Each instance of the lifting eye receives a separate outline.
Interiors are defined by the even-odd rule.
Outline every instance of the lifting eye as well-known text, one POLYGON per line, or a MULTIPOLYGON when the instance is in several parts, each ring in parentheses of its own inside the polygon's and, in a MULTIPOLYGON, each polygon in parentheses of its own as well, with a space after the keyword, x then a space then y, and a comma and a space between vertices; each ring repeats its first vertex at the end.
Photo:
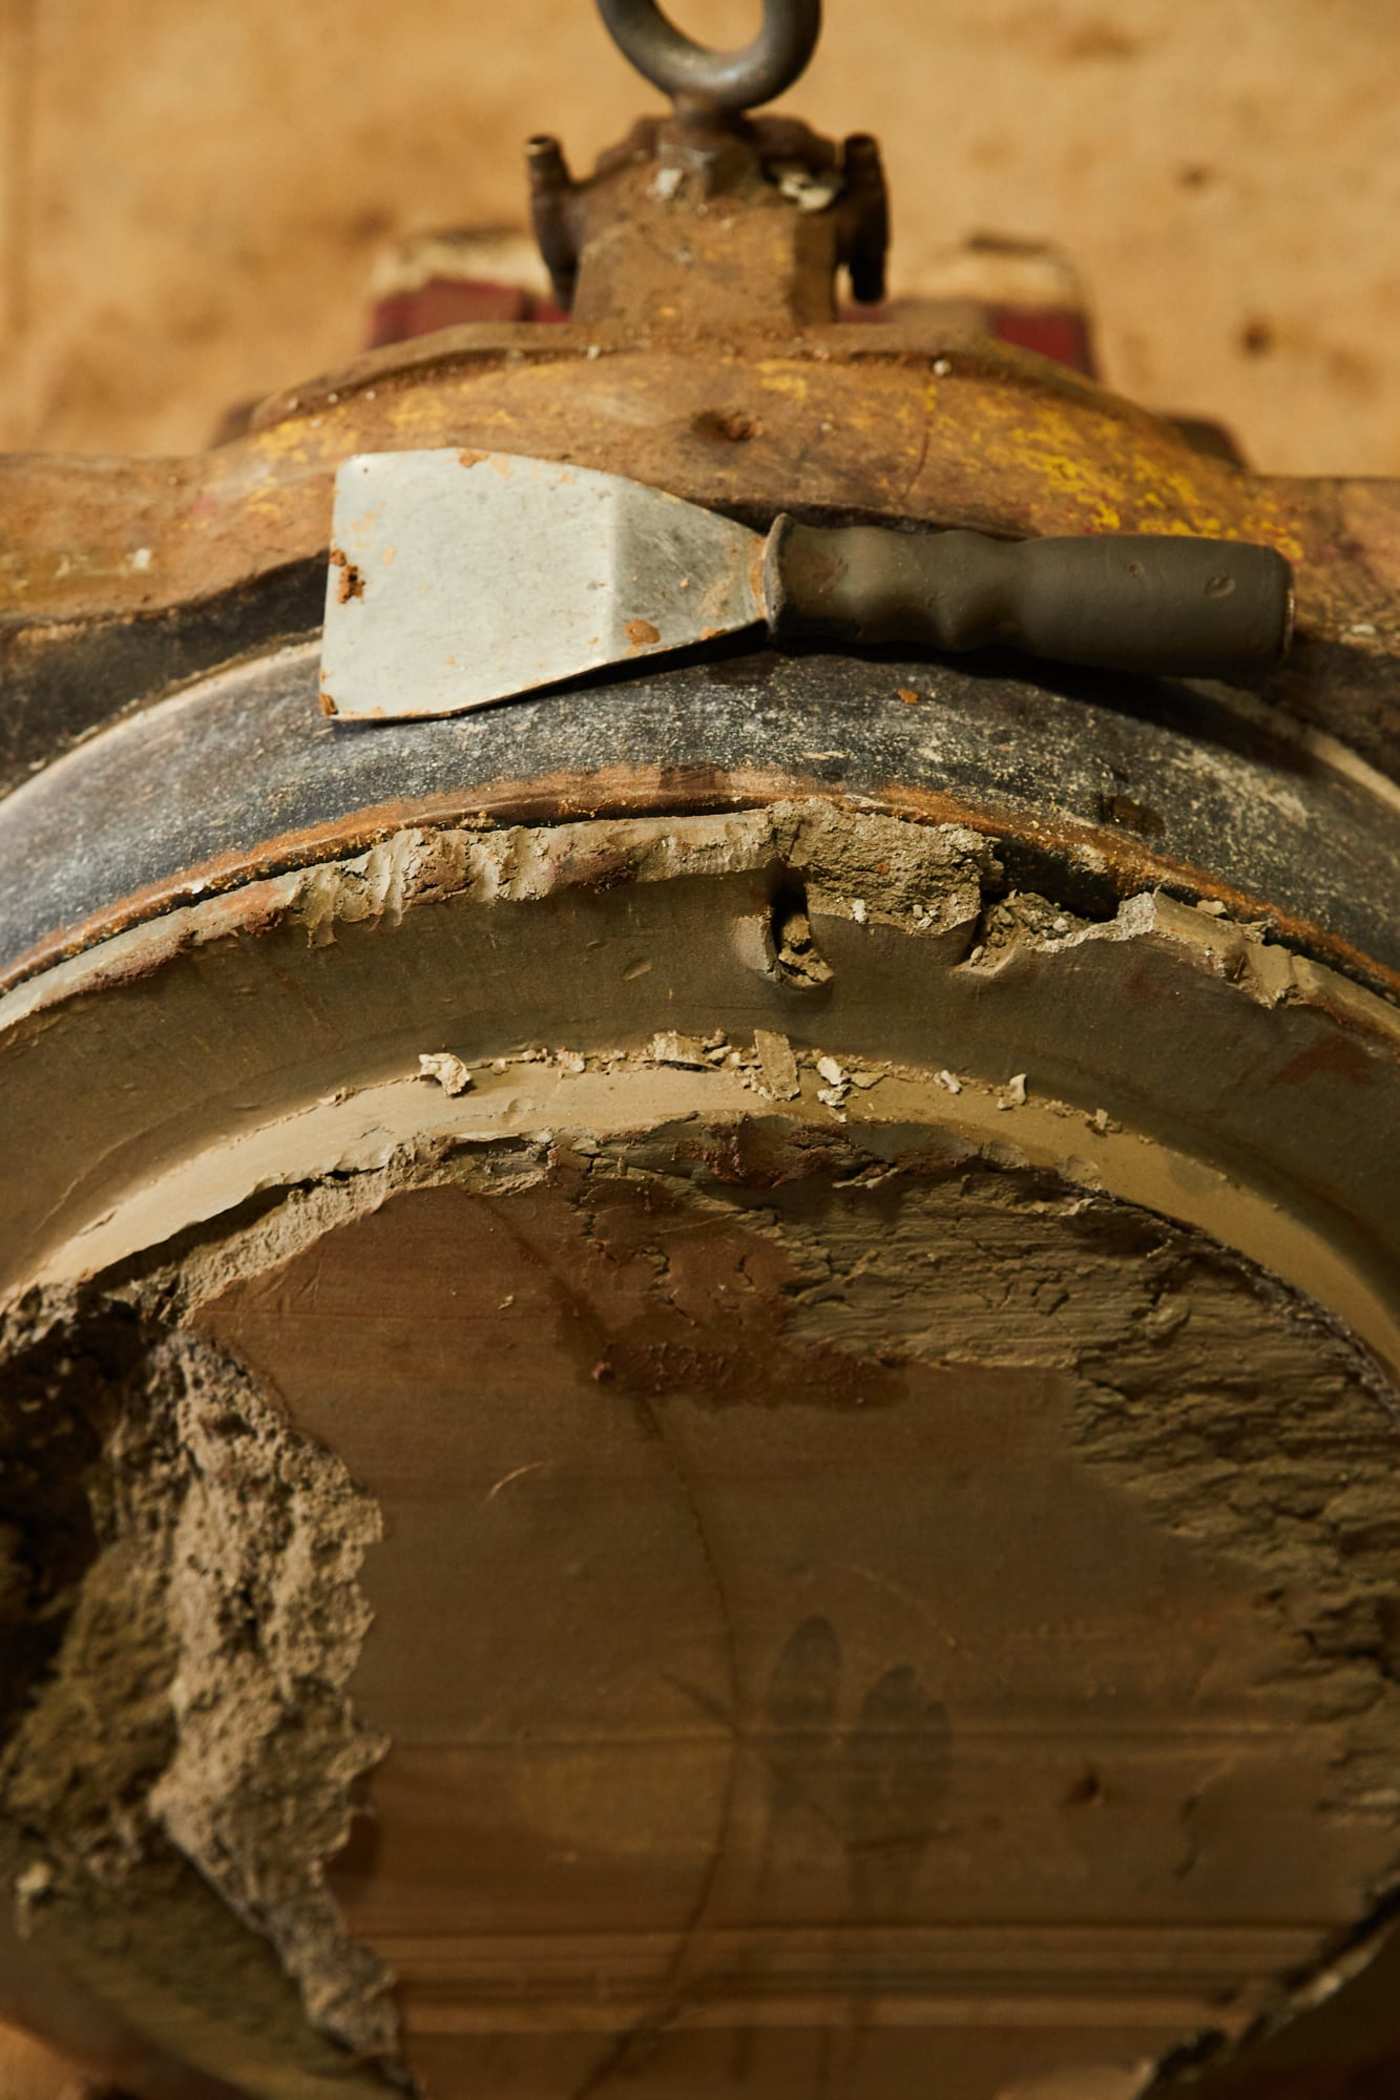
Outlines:
POLYGON ((807 66, 821 31, 821 0, 764 0, 762 27, 750 44, 734 52, 716 52, 674 29, 654 0, 597 0, 602 19, 619 47, 642 75, 673 98, 685 98, 731 114, 769 102, 790 87, 807 66))

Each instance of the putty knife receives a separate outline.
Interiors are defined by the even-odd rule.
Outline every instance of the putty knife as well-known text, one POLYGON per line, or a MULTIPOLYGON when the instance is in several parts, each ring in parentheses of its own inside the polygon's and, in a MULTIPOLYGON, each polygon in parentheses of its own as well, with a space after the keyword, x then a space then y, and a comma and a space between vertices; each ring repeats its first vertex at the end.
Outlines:
POLYGON ((764 535, 701 507, 617 476, 511 454, 436 450, 354 456, 337 474, 322 660, 322 706, 343 718, 399 718, 460 712, 611 666, 664 655, 763 624, 777 643, 823 638, 840 647, 903 647, 921 656, 1001 644, 1061 662, 1156 675, 1236 676, 1268 664, 1287 647, 1292 617, 1292 571, 1274 550, 1249 544, 1167 536, 1119 536, 1003 541, 967 531, 812 527, 782 515, 764 535))

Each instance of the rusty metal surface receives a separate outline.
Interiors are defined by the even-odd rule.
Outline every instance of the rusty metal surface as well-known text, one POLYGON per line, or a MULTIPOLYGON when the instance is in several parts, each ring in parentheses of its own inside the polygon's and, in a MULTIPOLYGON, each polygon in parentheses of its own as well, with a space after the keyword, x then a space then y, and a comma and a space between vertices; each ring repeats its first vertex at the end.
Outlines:
POLYGON ((665 336, 753 341, 834 322, 838 271, 847 269, 854 298, 865 305, 884 299, 889 208, 878 144, 866 134, 855 134, 838 147, 795 119, 770 117, 740 124, 702 107, 689 107, 671 119, 642 119, 619 147, 604 155, 590 178, 574 180, 559 142, 544 134, 531 140, 527 153, 532 221, 558 300, 578 322, 653 341, 665 336))
POLYGON ((270 405, 244 440, 183 462, 16 458, 0 461, 0 594, 8 776, 161 682, 146 662, 74 696, 48 741, 69 647, 136 657, 165 623, 217 619, 222 605, 256 585, 285 591, 291 569, 325 554, 334 468, 350 452, 457 444, 529 452, 619 473, 758 522, 783 509, 818 518, 916 518, 1013 534, 1166 530, 1256 540, 1283 552, 1298 572, 1298 646, 1264 688, 1286 710, 1326 728, 1392 771, 1400 756, 1400 485, 1256 476, 1194 449, 1174 427, 1023 352, 845 324, 738 357, 722 344, 643 347, 572 327, 464 329, 367 357, 345 374, 270 405))
POLYGON ((652 796, 654 807, 719 807, 813 782, 1000 827, 1064 864, 1096 858, 1111 890, 1160 880, 1261 917, 1376 983, 1394 963, 1395 810, 1289 727, 1288 717, 1320 728, 1384 770, 1400 766, 1400 484, 1262 477, 1058 366, 945 325, 835 324, 833 279, 843 262, 875 297, 886 229, 877 151, 862 134, 839 149, 787 118, 748 124, 684 104, 672 120, 643 122, 579 185, 547 140, 531 156, 575 307, 571 325, 483 324, 393 347, 263 405, 242 437, 192 460, 0 460, 0 787, 13 786, 2 835, 30 876, 8 918, 6 960, 22 970, 184 895, 477 803, 507 814, 652 796), (157 705, 175 686, 318 624, 334 472, 349 454, 446 448, 511 452, 619 475, 764 527, 781 511, 808 522, 913 521, 1028 537, 1151 532, 1259 542, 1297 570, 1297 643, 1285 665, 1254 680, 1279 727, 1184 686, 1136 685, 809 660, 786 669, 766 658, 551 700, 548 721, 521 713, 428 731, 374 728, 366 745, 301 712, 303 672, 258 665, 157 705), (887 695, 917 690, 918 714, 887 695))
POLYGON ((480 811, 497 823, 628 811, 713 809, 766 802, 798 791, 866 797, 916 817, 965 822, 1002 840, 1011 878, 1048 890, 1090 915, 1112 914, 1119 896, 1158 885, 1219 902, 1381 988, 1400 992, 1400 946, 1389 902, 1400 882, 1400 829, 1382 784, 1343 770, 1308 740, 1282 736, 1261 708, 1223 690, 1074 673, 1032 684, 1003 664, 980 671, 745 652, 437 722, 339 725, 319 713, 314 642, 233 669, 94 738, 0 806, 0 850, 27 878, 5 894, 0 962, 11 979, 179 902, 286 867, 353 851, 409 823, 447 823, 480 811))
POLYGON ((803 70, 820 32, 821 0, 765 0, 762 28, 749 46, 734 53, 714 53, 673 29, 651 0, 600 0, 601 12, 615 38, 644 75, 672 95, 675 109, 667 120, 643 119, 583 182, 572 178, 560 142, 544 134, 531 139, 527 153, 533 223, 558 301, 581 321, 638 328, 644 337, 677 323, 694 335, 753 334, 834 321, 837 273, 845 267, 857 302, 876 303, 884 296, 890 208, 878 144, 868 133, 853 134, 841 148, 792 117, 745 119, 744 109, 773 98, 803 70))

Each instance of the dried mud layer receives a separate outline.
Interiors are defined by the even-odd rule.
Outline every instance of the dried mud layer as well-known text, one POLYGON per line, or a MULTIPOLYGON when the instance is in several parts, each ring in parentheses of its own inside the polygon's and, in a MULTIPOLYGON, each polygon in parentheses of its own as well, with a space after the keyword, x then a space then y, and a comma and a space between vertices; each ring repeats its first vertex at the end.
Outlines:
POLYGON ((1249 931, 1154 897, 1098 905, 1016 888, 974 833, 799 805, 730 817, 402 836, 350 861, 178 912, 26 988, 0 1014, 39 1154, 44 1089, 73 1085, 74 1121, 122 1118, 95 1170, 39 1161, 13 1211, 45 1264, 19 1279, 0 1333, 0 1833, 21 1963, 52 1964, 178 2060, 258 2096, 490 2088, 482 2035, 531 2094, 680 2090, 710 2035, 762 2026, 765 1980, 849 2032, 848 2089, 885 2100, 909 2074, 879 2053, 969 1993, 970 1904, 1006 1993, 1026 2006, 1065 1994, 1061 2031, 969 2084, 967 2100, 1034 2092, 1036 2076, 1111 2076, 1116 2100, 1294 2016, 1370 1938, 1400 1883, 1400 1399, 1374 1353, 1337 1315, 1383 1302, 1382 1262, 1348 1302, 1348 1211, 1290 1124, 1261 1165, 1268 1127, 1209 1064, 1232 1043, 1262 1092, 1275 1055, 1328 1146, 1331 1099, 1380 1100, 1382 1005, 1249 931), (414 1936, 416 1861, 452 1862, 432 1967, 414 1936), (1218 1157, 1187 1158, 1202 1090, 1223 1086, 1218 1157), (878 1997, 908 2010, 867 2020, 861 1933, 882 1949, 878 1997), (586 1937, 623 1888, 635 1949, 586 1937), (380 1835, 369 1867, 346 1844, 366 1803, 380 1835), (577 1777, 604 1689, 610 1735, 577 1777), (1132 1914, 1133 1974, 1105 1922, 1132 1914), (1083 1927, 1093 1956, 1057 1953, 1060 1927, 1083 1927), (527 1030, 533 987, 544 987, 546 1043, 527 1030), (589 1947, 581 2006, 563 1953, 589 1947), (1109 1020, 1128 1007, 1122 1079, 1109 1020), (107 1014, 122 1057, 93 1055, 107 1014), (810 1909, 842 1932, 803 1938, 810 1909))
MULTIPOLYGON (((125 1966, 133 1910, 142 1918, 137 1972, 154 1966, 150 1992, 197 1993, 219 2023, 257 2032, 277 1998, 261 1975, 249 1995, 249 1956, 204 1891, 269 1940, 313 2023, 358 2057, 381 2058, 392 2049, 394 2019, 376 1963, 346 1945, 323 1885, 323 1863, 345 1839, 350 1785, 384 1747, 355 1723, 344 1689, 367 1623, 355 1576, 379 1519, 336 1459, 298 1437, 243 1370, 201 1342, 150 1318, 130 1299, 52 1302, 32 1296, 5 1322, 3 1439, 5 1842, 20 1931, 50 1910, 61 1941, 70 1906, 93 1943, 75 1963, 101 1996, 106 1964, 125 1966)), ((317 2064, 289 1992, 278 2040, 317 2064)))
MULTIPOLYGON (((183 1271, 21 1305, 8 1327, 5 1827, 11 1884, 33 1941, 127 2004, 149 1997, 161 2040, 176 2043, 166 1999, 182 2002, 206 2069, 228 2071, 227 2029, 243 2029, 251 2091, 312 2091, 335 2058, 312 2030, 384 2079, 401 2075, 385 1962, 346 1933, 324 1879, 349 1830, 353 1788, 386 1748, 346 1699, 370 1614, 359 1573, 380 1521, 339 1460, 297 1430, 270 1390, 206 1335, 223 1329, 299 1378, 267 1310, 298 1299, 312 1275, 332 1297, 362 1287, 368 1231, 384 1254, 426 1205, 435 1242, 480 1263, 471 1225, 489 1205, 550 1283, 523 1315, 563 1331, 538 1363, 579 1405, 637 1421, 688 1481, 695 1421, 793 1409, 840 1416, 868 1444, 942 1403, 938 1375, 1037 1377, 1063 1389, 1065 1456, 1174 1540, 1265 1624, 1243 1668, 1259 1717, 1294 1732, 1302 1788, 1281 1814, 1294 1848, 1283 1905, 1334 1907, 1346 1881, 1357 1915, 1317 1933, 1312 1963, 1326 1962, 1385 1897, 1400 1865, 1400 1649, 1395 1598, 1394 1400, 1365 1357, 1313 1306, 1202 1236, 1041 1173, 872 1150, 847 1135, 757 1117, 747 1125, 669 1127, 634 1140, 521 1142, 388 1169, 328 1193, 302 1193, 183 1271), (269 1970, 250 1990, 235 1919, 269 1939, 307 2014, 304 2028, 269 1970)), ((837 1828, 870 1796, 850 1836, 852 1923, 919 1911, 919 1874, 936 1865, 950 1758, 922 1732, 888 1773, 835 1798, 837 1828)), ((631 2029, 645 2041, 716 1984, 702 1929, 631 2029)), ((1282 1978, 1224 1976, 1219 2034, 1278 2019, 1290 2002, 1282 1978)), ((1265 1910, 1278 1903, 1278 1860, 1251 1860, 1239 1854, 1265 1910)), ((1191 1847, 1190 1804, 1175 1803, 1172 1854, 1191 1847)), ((738 1812, 720 1842, 740 1855, 756 1841, 738 1812)), ((373 1472, 375 1443, 348 1425, 343 1440, 373 1472)), ((919 1678, 909 1663, 885 1672, 891 1698, 919 1678)), ((703 1472, 682 1494, 702 1525, 703 1472)), ((731 1636, 761 1652, 762 1623, 731 1636)), ((927 1521, 947 1522, 932 1478, 927 1521)), ((1032 1406, 1021 1433, 1046 1435, 1032 1406)))

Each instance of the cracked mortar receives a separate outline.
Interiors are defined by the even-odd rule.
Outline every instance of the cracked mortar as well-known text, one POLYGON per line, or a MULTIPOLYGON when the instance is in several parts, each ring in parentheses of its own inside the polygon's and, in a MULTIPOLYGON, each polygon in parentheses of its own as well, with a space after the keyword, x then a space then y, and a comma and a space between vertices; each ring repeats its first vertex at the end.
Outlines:
MULTIPOLYGON (((1400 1439, 1400 1399, 1355 1344, 1304 1299, 1201 1235, 1038 1175, 978 1169, 906 1191, 896 1218, 883 1206, 877 1234, 857 1210, 789 1223, 813 1280, 799 1297, 793 1332, 850 1352, 1065 1370, 1077 1379, 1076 1437, 1085 1456, 1177 1533, 1247 1565, 1295 1641, 1297 1678, 1312 1684, 1320 1716, 1347 1718, 1350 1738, 1322 1812, 1367 1820, 1400 1840, 1400 1608, 1394 1575, 1400 1518, 1394 1471, 1400 1439)), ((1373 1901, 1400 1871, 1400 1851, 1379 1871, 1373 1901)))
MULTIPOLYGON (((1314 1305, 1204 1235, 1058 1178, 967 1154, 956 1162, 929 1156, 912 1131, 859 1135, 767 1116, 718 1125, 683 1124, 590 1144, 485 1145, 365 1176, 363 1185, 297 1195, 191 1277, 202 1323, 236 1334, 240 1282, 281 1264, 286 1293, 334 1235, 452 1189, 493 1198, 504 1220, 526 1203, 532 1246, 549 1245, 588 1316, 578 1340, 581 1370, 619 1405, 636 1404, 683 1467, 690 1410, 859 1410, 865 1420, 916 1404, 915 1372, 957 1366, 1060 1378, 1073 1398, 1067 1427, 1077 1458, 1153 1524, 1188 1546, 1275 1631, 1250 1697, 1277 1698, 1331 1749, 1306 1753, 1318 1853, 1348 1860, 1356 1916, 1386 1901, 1400 1870, 1400 1670, 1393 1570, 1400 1520, 1394 1489, 1397 1401, 1364 1353, 1314 1305), (732 1243, 748 1252, 721 1257, 716 1274, 747 1279, 720 1323, 706 1294, 707 1246, 732 1243)), ((1222 2034, 1289 2015, 1293 1986, 1261 1977, 1223 2018, 1222 2034)), ((1317 1932, 1315 1962, 1328 1961, 1345 1933, 1317 1932)), ((1180 1810, 1190 1873, 1194 1806, 1180 1810)), ((472 1241, 452 1256, 470 1273, 472 1241)), ((565 1377, 546 1357, 538 1376, 565 1377)))
MULTIPOLYGON (((1369 1827, 1372 1870, 1360 1904, 1388 1913, 1400 1867, 1400 1618, 1395 1579, 1400 1512, 1395 1486, 1400 1400, 1356 1346, 1315 1306, 1204 1236, 1047 1176, 970 1161, 958 1172, 901 1167, 821 1138, 810 1149, 754 1145, 746 1165, 768 1188, 747 1221, 792 1261, 790 1336, 861 1363, 862 1405, 880 1404, 880 1389, 903 1362, 962 1364, 1062 1372, 1073 1380, 1078 1453, 1173 1534, 1238 1567, 1292 1651, 1271 1682, 1305 1686, 1311 1720, 1338 1724, 1341 1740, 1316 1812, 1342 1830, 1369 1827)), ((754 1200, 696 1163, 682 1181, 659 1147, 627 1150, 624 1171, 645 1167, 688 1206, 711 1215, 754 1200)), ((1307 1983, 1279 1984, 1258 2005, 1257 2026, 1272 2027, 1309 2000, 1307 1983)), ((622 1350, 610 1360, 614 1377, 656 1382, 622 1350)), ((819 1398, 824 1382, 812 1371, 791 1388, 819 1398)), ((666 1298, 674 1286, 662 1264, 656 1292, 666 1298)))
POLYGON ((925 826, 871 812, 851 811, 813 798, 715 817, 644 818, 504 829, 484 834, 467 830, 403 831, 349 861, 317 867, 295 878, 290 907, 314 944, 332 940, 336 924, 386 917, 396 921, 413 905, 465 894, 483 902, 538 900, 567 887, 604 890, 627 884, 732 874, 770 867, 807 881, 810 905, 854 916, 850 900, 868 888, 880 901, 870 912, 892 922, 917 914, 922 927, 951 927, 978 916, 984 882, 1001 877, 991 842, 961 825, 925 826))
MULTIPOLYGON (((348 1833, 352 1790, 386 1747, 356 1722, 345 1691, 369 1621, 356 1577, 366 1548, 379 1536, 379 1516, 336 1458, 295 1433, 241 1368, 195 1337, 166 1330, 123 1301, 33 1294, 4 1321, 4 1523, 9 1550, 4 1679, 12 1726, 0 1775, 10 1868, 33 1925, 53 1903, 110 1898, 174 1851, 197 1871, 241 1920, 272 1941, 315 2026, 361 2061, 392 2063, 397 2023, 383 1966, 346 1939, 323 1870, 348 1833)), ((217 1943, 183 1949, 186 1988, 220 1993, 216 1972, 229 1956, 217 1943)))
MULTIPOLYGON (((632 1246, 626 1206, 643 1194, 648 1320, 587 1347, 586 1379, 676 1421, 690 1402, 737 1406, 756 1377, 798 1405, 843 1405, 857 1364, 864 1404, 896 1403, 911 1367, 953 1364, 1045 1372, 1072 1382, 1075 1451, 1127 1500, 1246 1583, 1283 1643, 1276 1669, 1338 1743, 1316 1812, 1353 1860, 1353 1915, 1394 1882, 1400 1807, 1392 1419, 1366 1357, 1310 1304, 1199 1233, 1027 1167, 1009 1139, 930 1154, 914 1123, 851 1132, 804 1123, 802 1107, 751 1116, 755 1087, 786 1102, 824 1061, 858 1090, 930 1053, 969 1052, 966 1103, 995 1078, 997 1001, 1011 1004, 1015 1050, 1074 1079, 1087 999, 1158 972, 1174 1013, 1199 997, 1256 1071, 1245 1028, 1275 1026, 1302 1078, 1334 1069, 1378 1096, 1388 1012, 1366 994, 1221 919, 1144 894, 1092 918, 1014 888, 985 837, 816 802, 713 817, 401 834, 364 854, 173 913, 13 995, 14 1042, 45 1036, 43 1072, 101 1073, 62 1042, 64 990, 137 991, 165 966, 200 999, 220 982, 255 987, 230 931, 315 986, 315 1026, 343 1061, 372 980, 413 989, 472 982, 470 1021, 426 1007, 404 1022, 406 1052, 478 1067, 461 1100, 408 1081, 412 1116, 490 1116, 497 1076, 519 1095, 528 1134, 425 1129, 394 1139, 392 1063, 367 1075, 372 1149, 336 1136, 295 1188, 283 1148, 304 1101, 263 1094, 265 1159, 216 1213, 171 1213, 169 1245, 130 1239, 113 1298, 26 1299, 3 1337, 18 1375, 0 1594, 15 1698, 5 1767, 12 1867, 36 1933, 74 1902, 95 1915, 185 1861, 278 1951, 341 2071, 351 2056, 393 2071, 395 2039, 385 1966, 344 1931, 323 1879, 381 1743, 351 1712, 347 1689, 367 1623, 356 1571, 379 1520, 348 1474, 226 1352, 182 1329, 247 1281, 440 1189, 462 1188, 500 1215, 542 1193, 559 1198, 604 1286, 632 1246), (606 957, 617 1011, 569 1010, 566 1052, 521 1049, 507 985, 464 963, 479 905, 549 904, 510 920, 516 976, 528 940, 555 960, 566 1006, 606 957), (742 1311, 689 1299, 685 1254, 663 1245, 668 1211, 768 1251, 787 1280, 742 1311), (592 1085, 591 1057, 620 1092, 612 1123, 553 1131, 567 1109, 544 1089, 592 1085), (742 1109, 724 1121, 675 1107, 677 1085, 720 1085, 722 1064, 742 1109), (687 1011, 662 986, 668 952, 685 955, 687 1011), (625 938, 609 950, 600 907, 618 889, 625 938), (655 1064, 655 1021, 664 1014, 680 1068, 655 1064), (1332 1036, 1284 1035, 1314 1013, 1332 1036)), ((312 1099, 355 1105, 345 1068, 307 1059, 312 1099)), ((240 1053, 262 1027, 285 1065, 285 1025, 233 1000, 240 1053)), ((194 1042, 228 1035, 198 1005, 194 1042)), ((963 1094, 964 1080, 945 1069, 928 1091, 963 1094)), ((206 1186, 213 1150, 182 1163, 206 1186)), ((311 2044, 285 2023, 289 2058, 311 2044)))
MULTIPOLYGON (((683 1125, 581 1148, 561 1143, 472 1145, 295 1194, 220 1249, 149 1276, 138 1289, 169 1305, 178 1274, 190 1315, 276 1264, 299 1263, 343 1227, 435 1189, 464 1188, 508 1206, 537 1192, 556 1192, 605 1275, 632 1253, 644 1259, 653 1314, 611 1334, 605 1294, 584 1354, 603 1348, 609 1393, 656 1408, 725 1407, 771 1392, 808 1407, 901 1405, 902 1367, 931 1364, 1030 1369, 1072 1380, 1075 1442, 1081 1458, 1168 1531, 1236 1570, 1282 1637, 1270 1685, 1295 1687, 1312 1724, 1337 1731, 1337 1749, 1315 1812, 1371 1860, 1357 1910, 1383 1899, 1397 1872, 1400 1670, 1393 1599, 1395 1402, 1363 1354, 1314 1307, 1203 1235, 1044 1175, 967 1156, 956 1164, 908 1154, 909 1133, 887 1135, 876 1153, 852 1135, 760 1118, 736 1126, 683 1125), (694 1273, 673 1255, 701 1227, 767 1246, 789 1279, 776 1300, 751 1299, 732 1337, 702 1344, 694 1273)), ((1283 2018, 1291 1999, 1283 1986, 1253 2003, 1257 2016, 1283 2018)))

